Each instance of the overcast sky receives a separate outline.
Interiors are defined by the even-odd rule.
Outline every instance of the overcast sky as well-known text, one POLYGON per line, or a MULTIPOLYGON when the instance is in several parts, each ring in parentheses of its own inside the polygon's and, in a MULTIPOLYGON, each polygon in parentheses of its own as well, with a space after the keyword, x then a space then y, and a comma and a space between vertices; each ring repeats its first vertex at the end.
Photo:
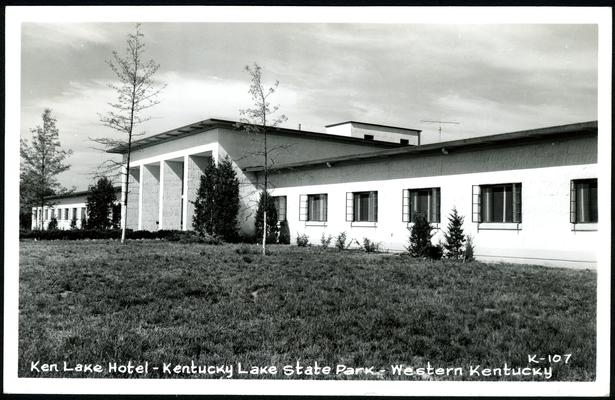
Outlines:
MULTIPOLYGON (((443 25, 176 23, 146 23, 142 28, 147 46, 147 57, 161 64, 157 78, 168 85, 159 98, 161 103, 148 113, 154 118, 142 127, 150 135, 208 118, 239 119, 239 110, 249 104, 249 78, 243 66, 255 62, 263 67, 265 82, 279 80, 280 85, 274 101, 288 118, 285 127, 324 132, 324 125, 350 120, 422 129, 424 142, 438 141, 437 126, 426 124, 420 120, 458 121, 460 125, 443 125, 443 140, 507 132, 597 119, 597 25, 443 25)), ((106 63, 114 49, 123 52, 127 33, 134 29, 134 25, 121 23, 73 24, 26 24, 22 25, 21 136, 30 137, 29 129, 39 124, 44 107, 51 108, 57 118, 62 146, 73 150, 71 169, 59 178, 64 185, 84 189, 92 183, 90 174, 108 155, 92 149, 89 137, 109 136, 109 131, 100 124, 98 114, 108 110, 107 102, 114 100, 114 93, 105 86, 115 78, 106 63)))

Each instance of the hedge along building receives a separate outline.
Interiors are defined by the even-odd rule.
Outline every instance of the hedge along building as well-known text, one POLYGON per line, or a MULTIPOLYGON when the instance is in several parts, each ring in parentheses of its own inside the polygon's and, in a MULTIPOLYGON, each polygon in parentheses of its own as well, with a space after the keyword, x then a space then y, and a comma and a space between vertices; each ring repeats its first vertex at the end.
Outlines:
MULTIPOLYGON (((42 213, 42 229, 47 229, 52 219, 55 218, 58 225, 58 229, 72 229, 73 219, 75 222, 75 227, 80 229, 83 225, 83 221, 87 218, 87 198, 89 191, 77 191, 66 195, 50 196, 45 198, 48 205, 43 208, 37 207, 32 207, 32 222, 31 229, 35 229, 39 228, 42 213)), ((121 190, 119 186, 114 187, 117 201, 116 204, 119 204, 121 190)))
MULTIPOLYGON (((449 213, 454 206, 465 217, 464 230, 474 238, 476 257, 486 261, 504 261, 595 268, 597 227, 597 121, 587 122, 420 146, 420 131, 350 121, 330 126, 327 134, 285 129, 270 129, 268 137, 269 145, 276 149, 269 179, 272 195, 276 197, 280 218, 287 220, 292 237, 305 233, 314 244, 323 235, 345 233, 359 242, 366 238, 379 243, 384 250, 401 251, 405 248, 414 216, 423 211, 435 228, 434 243, 442 239, 449 213)), ((208 157, 219 160, 228 155, 232 160, 241 182, 239 228, 245 235, 254 231, 253 215, 264 174, 260 156, 253 153, 261 147, 262 135, 249 136, 229 121, 211 119, 137 141, 133 144, 127 226, 134 229, 191 229, 193 205, 201 174, 208 157)), ((111 152, 126 153, 120 146, 111 152)))

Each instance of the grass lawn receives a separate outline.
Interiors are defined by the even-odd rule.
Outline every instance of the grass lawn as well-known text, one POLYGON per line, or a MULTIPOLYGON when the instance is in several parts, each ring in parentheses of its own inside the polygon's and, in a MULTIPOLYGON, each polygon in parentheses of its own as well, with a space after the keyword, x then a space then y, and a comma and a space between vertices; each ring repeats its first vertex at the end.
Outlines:
MULTIPOLYGON (((403 256, 271 245, 271 256, 259 256, 257 246, 185 244, 161 241, 130 241, 126 246, 112 241, 21 241, 20 250, 19 376, 98 377, 128 377, 106 372, 95 375, 32 372, 30 363, 97 363, 106 366, 112 361, 160 365, 164 362, 206 365, 236 364, 261 366, 314 365, 373 366, 389 370, 390 365, 460 367, 479 364, 488 367, 527 366, 530 353, 540 356, 572 354, 568 364, 554 364, 552 380, 594 380, 595 371, 596 272, 516 265, 489 265, 476 262, 461 264, 416 260, 403 256)), ((538 378, 472 377, 467 375, 430 378, 434 379, 529 380, 538 378)), ((213 377, 188 375, 169 375, 150 370, 149 374, 130 377, 213 377)), ((416 376, 397 376, 385 372, 384 379, 422 379, 416 376)), ((285 375, 254 377, 284 379, 285 375)), ((380 379, 364 374, 357 379, 380 379)))

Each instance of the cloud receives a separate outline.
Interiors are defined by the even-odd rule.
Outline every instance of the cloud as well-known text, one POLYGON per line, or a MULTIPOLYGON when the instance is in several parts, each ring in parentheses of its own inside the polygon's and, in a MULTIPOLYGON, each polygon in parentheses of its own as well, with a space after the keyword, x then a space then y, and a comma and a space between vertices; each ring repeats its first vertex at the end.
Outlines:
POLYGON ((65 48, 67 46, 78 48, 91 44, 109 44, 114 36, 110 30, 106 29, 103 24, 80 23, 24 23, 22 26, 23 40, 26 47, 42 48, 59 47, 65 48))

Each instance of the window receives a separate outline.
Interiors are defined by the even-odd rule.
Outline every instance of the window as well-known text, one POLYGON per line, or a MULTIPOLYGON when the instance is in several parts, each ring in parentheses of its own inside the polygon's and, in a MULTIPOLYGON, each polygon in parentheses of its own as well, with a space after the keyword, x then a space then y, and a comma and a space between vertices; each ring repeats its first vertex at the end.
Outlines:
POLYGON ((378 210, 378 191, 370 191, 368 192, 359 192, 347 193, 346 212, 346 220, 354 222, 377 222, 378 210))
POLYGON ((366 135, 368 134, 364 135, 364 139, 366 140, 370 140, 373 141, 374 139, 374 135, 366 135))
POLYGON ((482 223, 521 223, 521 183, 513 183, 509 184, 502 184, 473 186, 473 210, 472 221, 482 223))
POLYGON ((80 211, 81 216, 80 219, 83 220, 85 219, 85 213, 86 209, 87 208, 84 207, 80 208, 81 212, 80 211))
POLYGON ((598 188, 597 179, 584 179, 582 180, 571 180, 570 207, 570 222, 574 224, 579 223, 598 223, 598 215, 597 192, 598 188))
POLYGON ((70 209, 66 208, 64 210, 64 220, 68 220, 69 218, 69 210, 70 209))
POLYGON ((71 219, 77 219, 77 208, 73 208, 72 211, 72 215, 71 219))
POLYGON ((307 221, 327 221, 327 194, 315 194, 307 196, 308 206, 307 221))
POLYGON ((274 198, 273 196, 274 206, 275 206, 278 218, 278 221, 285 221, 287 217, 286 216, 286 210, 287 200, 286 196, 275 196, 274 198))
POLYGON ((407 139, 400 139, 400 144, 407 145, 409 144, 409 140, 407 139))
POLYGON ((422 213, 426 216, 428 223, 440 223, 440 188, 426 188, 422 189, 403 189, 402 208, 403 215, 401 219, 405 222, 415 222, 417 213, 422 213))
POLYGON ((49 218, 49 209, 45 209, 45 220, 48 220, 49 218))

